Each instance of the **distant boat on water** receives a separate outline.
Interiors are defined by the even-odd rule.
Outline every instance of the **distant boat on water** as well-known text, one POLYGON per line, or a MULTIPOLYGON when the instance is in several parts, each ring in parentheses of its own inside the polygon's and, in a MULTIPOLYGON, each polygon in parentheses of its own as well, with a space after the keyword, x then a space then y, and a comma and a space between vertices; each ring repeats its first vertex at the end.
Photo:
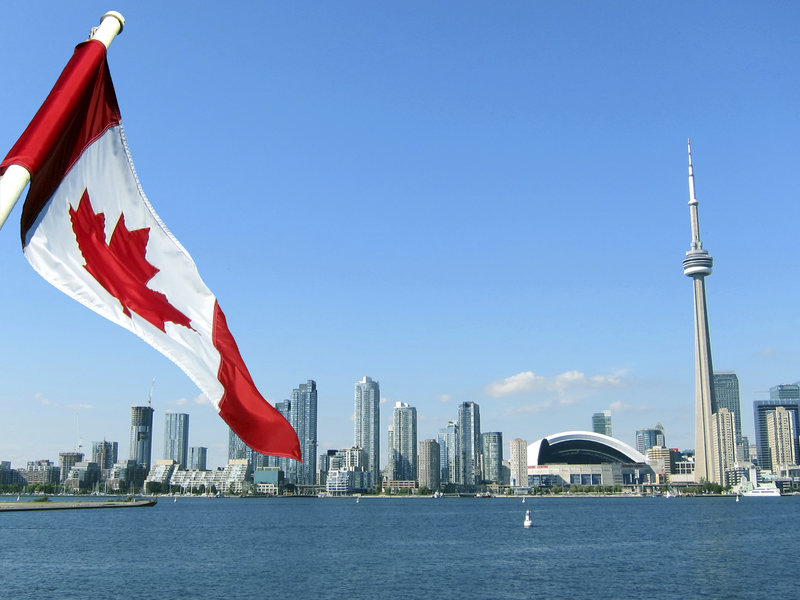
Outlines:
POLYGON ((743 496, 748 497, 780 497, 781 495, 780 491, 774 483, 769 483, 771 484, 757 486, 750 490, 743 493, 743 496))

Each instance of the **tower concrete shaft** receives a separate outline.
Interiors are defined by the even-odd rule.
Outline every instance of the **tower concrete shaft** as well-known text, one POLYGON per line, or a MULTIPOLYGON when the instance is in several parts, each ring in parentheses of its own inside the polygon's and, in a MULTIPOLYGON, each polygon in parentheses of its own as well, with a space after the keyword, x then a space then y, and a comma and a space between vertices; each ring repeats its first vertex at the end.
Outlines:
POLYGON ((695 437, 695 481, 699 482, 703 480, 716 483, 722 483, 722 474, 716 472, 713 450, 712 421, 712 405, 714 405, 713 368, 707 309, 705 286, 705 277, 712 273, 713 259, 703 247, 700 239, 698 205, 695 192, 690 142, 688 148, 689 170, 689 199, 692 239, 690 248, 683 261, 684 275, 693 278, 696 382, 695 437))

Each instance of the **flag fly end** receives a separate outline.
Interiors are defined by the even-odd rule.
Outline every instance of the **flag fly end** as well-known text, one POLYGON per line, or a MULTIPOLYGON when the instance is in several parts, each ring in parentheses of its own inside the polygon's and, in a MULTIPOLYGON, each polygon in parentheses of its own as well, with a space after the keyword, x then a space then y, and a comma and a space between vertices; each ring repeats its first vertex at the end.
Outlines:
POLYGON ((92 29, 90 34, 90 38, 101 42, 108 48, 113 40, 123 29, 125 20, 121 13, 114 11, 109 11, 103 15, 99 26, 92 29))

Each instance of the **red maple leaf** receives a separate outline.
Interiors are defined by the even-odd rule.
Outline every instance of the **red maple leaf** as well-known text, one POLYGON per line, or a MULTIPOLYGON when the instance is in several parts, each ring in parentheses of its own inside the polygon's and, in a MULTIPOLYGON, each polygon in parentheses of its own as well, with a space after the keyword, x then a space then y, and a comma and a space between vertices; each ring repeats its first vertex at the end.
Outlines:
POLYGON ((69 212, 72 225, 80 251, 86 263, 84 267, 99 283, 107 291, 121 303, 124 314, 131 317, 131 310, 164 332, 166 320, 190 328, 190 319, 169 303, 165 295, 150 288, 145 284, 160 271, 146 260, 145 254, 149 236, 149 227, 130 231, 125 226, 124 214, 121 214, 112 234, 110 243, 105 243, 105 213, 94 213, 87 190, 84 191, 76 210, 70 206, 69 212))

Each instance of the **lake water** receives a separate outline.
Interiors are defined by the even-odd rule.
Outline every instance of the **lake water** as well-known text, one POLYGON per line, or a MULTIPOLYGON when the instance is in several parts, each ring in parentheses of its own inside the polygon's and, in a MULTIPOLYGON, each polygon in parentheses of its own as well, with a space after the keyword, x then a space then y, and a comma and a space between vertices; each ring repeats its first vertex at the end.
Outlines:
POLYGON ((712 498, 528 498, 524 505, 520 499, 352 499, 161 499, 154 508, 0 513, 0 597, 14 599, 67 598, 299 598, 387 599, 404 598, 655 598, 800 598, 798 535, 800 497, 750 499, 712 498), (522 527, 525 510, 531 508, 535 526, 529 530, 522 527))

